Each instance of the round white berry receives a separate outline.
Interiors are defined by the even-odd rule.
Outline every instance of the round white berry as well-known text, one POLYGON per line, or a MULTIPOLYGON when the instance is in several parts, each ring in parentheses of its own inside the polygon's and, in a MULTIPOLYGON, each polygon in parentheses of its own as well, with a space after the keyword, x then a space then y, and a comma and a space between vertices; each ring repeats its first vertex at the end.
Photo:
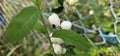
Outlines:
POLYGON ((62 54, 62 49, 61 45, 57 44, 53 44, 53 47, 55 54, 62 54))
POLYGON ((52 43, 63 44, 65 42, 60 38, 51 37, 51 41, 52 43))
POLYGON ((65 49, 67 48, 63 48, 62 53, 63 54, 65 54, 67 50, 65 49))
POLYGON ((64 29, 68 30, 71 29, 72 25, 72 23, 68 21, 63 21, 61 24, 61 28, 64 29))
POLYGON ((90 10, 89 13, 91 15, 93 15, 94 11, 92 10, 90 10))
POLYGON ((48 19, 50 23, 51 24, 55 24, 53 25, 59 26, 60 24, 60 19, 57 14, 53 13, 52 15, 48 17, 48 19))

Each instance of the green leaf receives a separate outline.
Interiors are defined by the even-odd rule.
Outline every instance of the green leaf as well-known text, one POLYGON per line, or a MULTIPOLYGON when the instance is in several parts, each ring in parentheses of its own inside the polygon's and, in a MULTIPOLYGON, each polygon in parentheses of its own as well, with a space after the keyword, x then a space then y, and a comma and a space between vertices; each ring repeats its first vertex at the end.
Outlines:
POLYGON ((29 32, 34 26, 37 21, 37 20, 39 17, 39 10, 35 7, 31 7, 33 6, 25 8, 22 10, 21 11, 21 12, 13 18, 9 25, 8 24, 7 31, 7 35, 6 42, 12 42, 20 40, 28 33, 29 33, 29 32))
POLYGON ((53 37, 59 37, 63 39, 66 45, 71 45, 76 46, 74 47, 81 51, 88 51, 91 46, 90 44, 85 38, 74 32, 69 30, 55 30, 57 31, 53 32, 53 37))
POLYGON ((105 21, 101 22, 101 26, 106 27, 111 27, 111 23, 113 22, 107 21, 103 20, 105 21))
POLYGON ((45 34, 46 33, 45 28, 42 24, 36 23, 36 25, 34 27, 35 31, 36 29, 37 31, 45 34))
POLYGON ((82 52, 77 49, 74 49, 75 55, 78 56, 91 56, 90 53, 86 52, 82 52))

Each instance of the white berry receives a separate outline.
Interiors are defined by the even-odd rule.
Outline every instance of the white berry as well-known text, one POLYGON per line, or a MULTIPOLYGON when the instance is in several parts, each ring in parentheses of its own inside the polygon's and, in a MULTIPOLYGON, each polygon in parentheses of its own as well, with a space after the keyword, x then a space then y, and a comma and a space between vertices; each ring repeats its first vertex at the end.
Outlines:
POLYGON ((52 43, 63 44, 65 42, 60 38, 51 37, 51 41, 52 43))
POLYGON ((67 48, 63 48, 62 53, 63 54, 65 54, 67 50, 65 49, 67 48))
POLYGON ((50 33, 49 36, 52 37, 53 33, 50 33))
POLYGON ((66 2, 70 5, 74 5, 79 1, 77 0, 66 0, 66 2))
POLYGON ((90 15, 93 15, 94 13, 93 9, 92 11, 91 9, 89 12, 90 15))
POLYGON ((64 29, 68 30, 71 29, 72 25, 72 23, 68 21, 63 21, 61 24, 61 28, 64 29))
POLYGON ((62 47, 58 44, 53 44, 53 46, 55 54, 62 54, 62 47))
POLYGON ((53 25, 59 26, 60 24, 60 19, 57 14, 53 13, 52 15, 48 17, 48 19, 50 23, 51 24, 55 24, 53 25))

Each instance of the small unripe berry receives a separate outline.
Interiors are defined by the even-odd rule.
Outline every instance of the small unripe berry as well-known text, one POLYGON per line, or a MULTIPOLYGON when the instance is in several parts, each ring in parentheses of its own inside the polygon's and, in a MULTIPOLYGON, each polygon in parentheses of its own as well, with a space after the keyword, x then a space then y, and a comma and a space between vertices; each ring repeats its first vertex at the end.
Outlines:
POLYGON ((65 42, 60 38, 51 37, 51 41, 52 43, 63 44, 65 42))
POLYGON ((57 14, 53 13, 52 15, 48 17, 48 19, 50 23, 51 24, 55 24, 53 25, 59 26, 60 24, 60 19, 57 14))
POLYGON ((53 44, 53 46, 55 54, 62 54, 62 47, 58 44, 53 44))
POLYGON ((61 28, 64 29, 68 30, 71 29, 72 25, 72 23, 68 21, 63 21, 61 24, 61 28))

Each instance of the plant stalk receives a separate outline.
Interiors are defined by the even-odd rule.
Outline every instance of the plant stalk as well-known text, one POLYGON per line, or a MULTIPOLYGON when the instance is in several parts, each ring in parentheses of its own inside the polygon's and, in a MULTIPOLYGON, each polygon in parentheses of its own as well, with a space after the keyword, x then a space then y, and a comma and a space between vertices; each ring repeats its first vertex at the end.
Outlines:
MULTIPOLYGON (((48 31, 45 21, 42 14, 41 8, 37 6, 39 10, 40 16, 41 19, 39 19, 43 21, 42 22, 45 28, 46 34, 46 35, 48 38, 50 45, 50 46, 52 50, 53 55, 55 56, 54 49, 52 46, 52 44, 48 31)), ((37 1, 38 3, 38 0, 37 1)))
POLYGON ((54 49, 52 46, 52 43, 48 32, 46 24, 42 15, 41 13, 41 19, 46 31, 46 36, 47 36, 50 43, 51 49, 52 47, 53 55, 55 56, 54 49))

